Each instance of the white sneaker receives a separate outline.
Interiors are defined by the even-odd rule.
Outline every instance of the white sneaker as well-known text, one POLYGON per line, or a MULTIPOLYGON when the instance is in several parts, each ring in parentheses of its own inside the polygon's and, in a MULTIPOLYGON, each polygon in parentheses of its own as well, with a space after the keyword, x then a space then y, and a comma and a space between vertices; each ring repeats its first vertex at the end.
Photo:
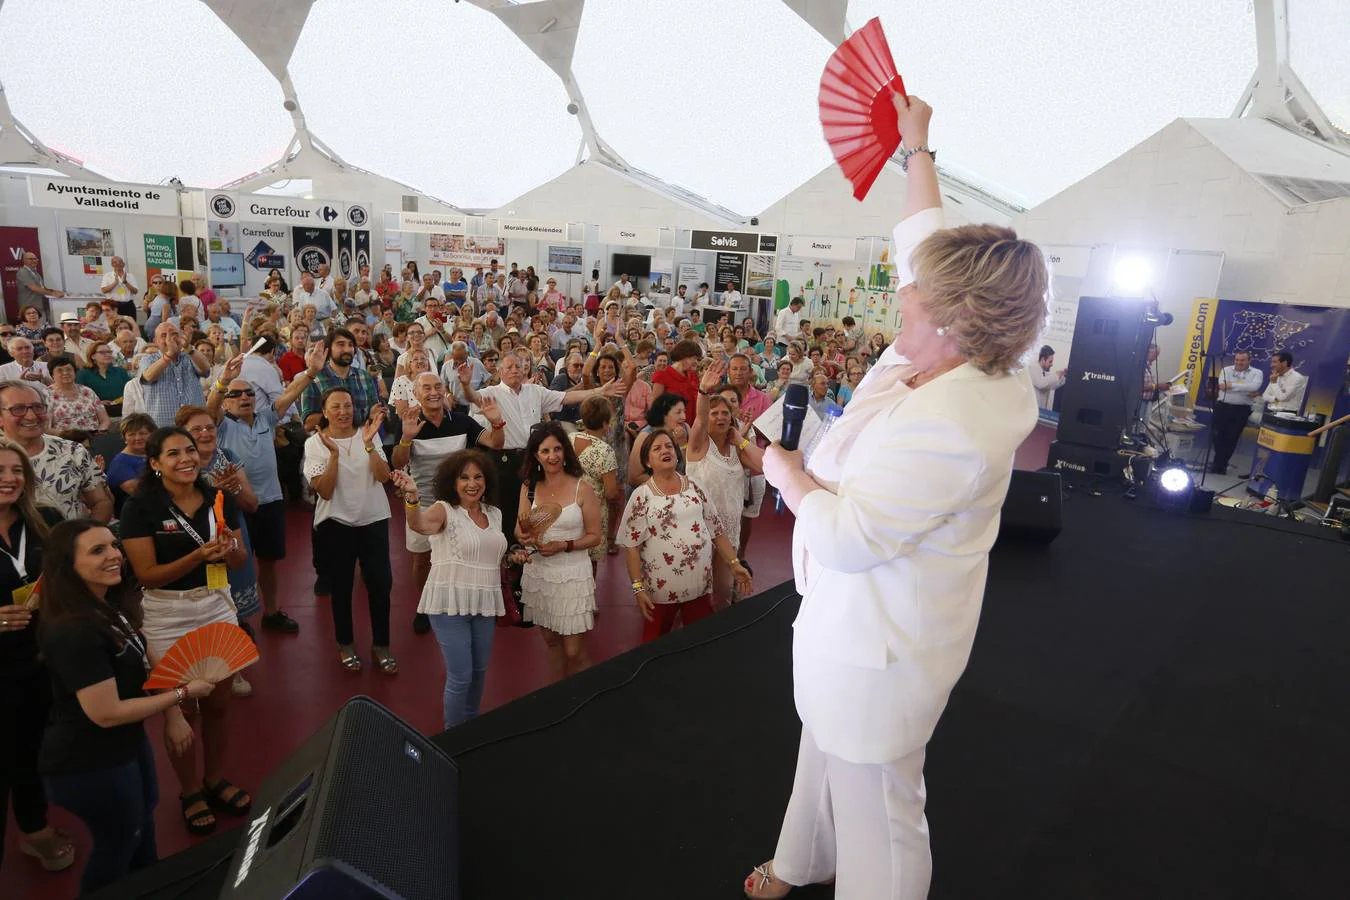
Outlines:
POLYGON ((231 687, 231 691, 234 696, 243 697, 249 696, 253 693, 253 689, 250 683, 240 674, 236 674, 233 678, 231 687))

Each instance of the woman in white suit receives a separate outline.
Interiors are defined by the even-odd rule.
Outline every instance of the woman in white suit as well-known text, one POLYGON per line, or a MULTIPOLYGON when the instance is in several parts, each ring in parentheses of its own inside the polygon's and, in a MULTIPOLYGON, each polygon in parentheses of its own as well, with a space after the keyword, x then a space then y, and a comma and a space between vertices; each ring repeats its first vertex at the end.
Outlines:
POLYGON ((930 108, 917 98, 897 99, 901 131, 909 148, 907 209, 895 237, 901 280, 902 331, 857 389, 851 402, 803 469, 802 455, 774 445, 764 453, 764 473, 797 517, 792 544, 796 585, 803 598, 794 633, 795 701, 803 726, 796 777, 774 858, 747 877, 745 891, 752 898, 782 898, 793 886, 834 880, 839 900, 913 900, 927 895, 931 869, 922 772, 925 749, 955 683, 966 666, 980 612, 990 548, 995 538, 1016 449, 1037 422, 1037 401, 1023 359, 1045 325, 1048 278, 1041 251, 1006 228, 985 225, 943 229, 936 170, 927 143, 930 108))

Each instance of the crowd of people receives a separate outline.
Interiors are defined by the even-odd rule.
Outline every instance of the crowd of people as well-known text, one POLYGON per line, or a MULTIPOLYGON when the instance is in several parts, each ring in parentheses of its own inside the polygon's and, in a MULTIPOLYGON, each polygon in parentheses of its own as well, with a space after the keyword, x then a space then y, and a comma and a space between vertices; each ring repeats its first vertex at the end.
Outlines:
POLYGON ((751 321, 722 321, 710 314, 708 289, 647 299, 626 275, 603 291, 596 272, 580 297, 568 297, 528 266, 419 274, 415 264, 347 281, 323 268, 291 288, 278 270, 257 299, 232 302, 211 292, 204 279, 151 278, 143 296, 117 257, 102 300, 49 326, 38 303, 24 306, 18 324, 0 323, 0 638, 5 703, 3 784, 28 854, 54 872, 75 862, 73 839, 46 823, 48 800, 74 811, 91 829, 82 886, 91 891, 153 860, 157 783, 142 721, 162 713, 185 829, 200 835, 251 809, 249 793, 228 780, 230 701, 254 691, 242 673, 219 687, 199 682, 148 697, 141 688, 146 671, 182 634, 215 621, 295 635, 301 626, 281 609, 276 566, 287 557, 286 508, 311 510, 316 595, 330 598, 339 666, 398 673, 391 608, 391 497, 405 508, 404 540, 419 596, 412 632, 433 632, 445 660, 442 719, 448 728, 478 714, 497 620, 507 615, 538 628, 554 678, 587 668, 586 637, 597 617, 595 576, 608 557, 621 555, 647 641, 735 602, 752 589, 752 574, 742 558, 764 498, 763 439, 751 425, 791 383, 809 385, 813 404, 844 404, 887 344, 845 318, 842 328, 808 322, 795 299, 762 335, 751 321), (352 598, 358 563, 368 600, 370 653, 357 649, 352 598), (224 525, 210 512, 223 494, 224 525))

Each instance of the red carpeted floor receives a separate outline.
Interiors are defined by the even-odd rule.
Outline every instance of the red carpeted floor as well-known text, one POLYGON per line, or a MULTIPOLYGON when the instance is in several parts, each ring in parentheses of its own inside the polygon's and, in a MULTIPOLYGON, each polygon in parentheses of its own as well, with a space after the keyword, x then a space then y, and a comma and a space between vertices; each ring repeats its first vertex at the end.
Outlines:
MULTIPOLYGON (((352 674, 339 669, 327 601, 314 596, 309 534, 311 515, 296 508, 289 513, 288 556, 281 570, 282 607, 302 625, 299 636, 260 635, 261 660, 246 672, 255 694, 234 701, 231 717, 236 729, 226 776, 250 791, 353 694, 371 695, 425 733, 439 733, 443 664, 433 635, 414 636, 410 625, 417 603, 407 554, 403 550, 401 508, 393 503, 393 649, 401 665, 398 676, 379 675, 368 662, 369 632, 363 592, 356 597, 357 645, 368 663, 362 673, 352 674)), ((484 712, 545 685, 548 679, 541 638, 536 629, 498 628, 484 701, 484 712)), ((587 644, 594 663, 628 650, 639 642, 642 621, 632 602, 620 556, 612 556, 600 567, 597 594, 601 614, 587 644)), ((0 871, 0 898, 67 900, 77 895, 81 859, 69 872, 51 875, 19 852, 12 818, 8 826, 4 861, 0 871)), ((790 579, 791 514, 776 516, 768 506, 756 524, 746 555, 755 572, 757 591, 790 579)), ((161 857, 177 852, 194 841, 183 828, 177 800, 179 788, 166 760, 158 718, 149 724, 160 776, 161 801, 157 811, 158 846, 161 857)), ((75 836, 79 854, 88 848, 87 835, 74 817, 54 807, 51 821, 75 836)))

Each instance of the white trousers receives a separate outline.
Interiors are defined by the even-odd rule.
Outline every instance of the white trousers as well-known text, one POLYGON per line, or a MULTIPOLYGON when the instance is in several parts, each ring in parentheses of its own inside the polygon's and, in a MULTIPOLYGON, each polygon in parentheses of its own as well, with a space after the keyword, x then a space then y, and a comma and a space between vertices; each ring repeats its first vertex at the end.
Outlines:
POLYGON ((932 869, 927 822, 924 813, 926 794, 922 771, 926 752, 922 748, 902 759, 883 764, 855 764, 820 751, 809 731, 803 728, 794 784, 773 862, 773 874, 791 885, 804 885, 835 880, 835 900, 922 900, 927 896, 932 869))

